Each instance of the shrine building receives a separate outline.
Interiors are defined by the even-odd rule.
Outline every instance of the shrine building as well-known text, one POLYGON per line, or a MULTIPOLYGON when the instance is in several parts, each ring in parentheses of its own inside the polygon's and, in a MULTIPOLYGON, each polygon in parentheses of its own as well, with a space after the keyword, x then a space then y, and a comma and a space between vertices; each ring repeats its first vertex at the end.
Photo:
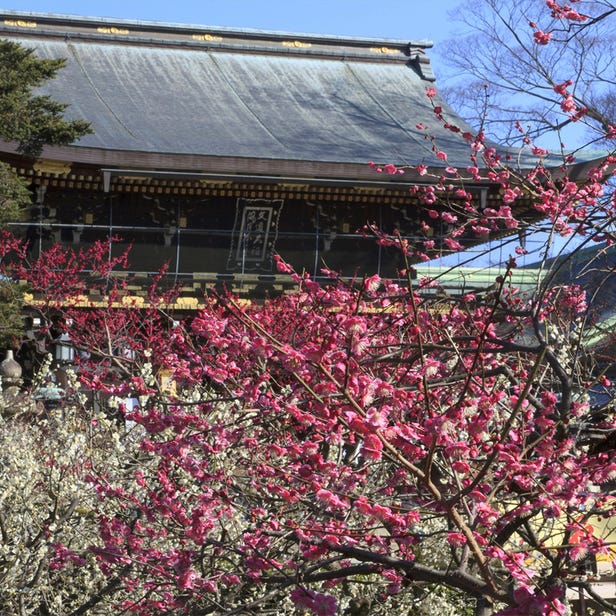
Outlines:
MULTIPOLYGON (((470 164, 468 143, 437 120, 426 92, 435 82, 427 52, 432 43, 424 40, 391 40, 299 34, 10 11, 0 11, 0 36, 33 49, 40 58, 66 58, 66 65, 43 90, 55 100, 70 104, 65 117, 86 119, 95 131, 67 147, 45 147, 41 159, 29 160, 18 155, 14 144, 0 142, 0 158, 27 178, 36 196, 29 219, 14 225, 28 240, 34 257, 55 242, 77 247, 110 237, 121 238, 112 248, 118 253, 131 244, 130 270, 137 281, 152 275, 166 262, 170 281, 180 283, 187 294, 196 297, 221 284, 243 294, 265 295, 283 291, 289 279, 277 273, 272 257, 276 252, 297 269, 319 278, 323 266, 349 277, 377 274, 395 278, 401 266, 399 253, 357 232, 369 223, 413 239, 428 216, 427 207, 409 192, 410 186, 429 183, 430 173, 443 174, 445 164, 464 169, 470 164), (404 167, 405 174, 377 173, 368 162, 404 167), (449 155, 447 163, 437 157, 434 144, 449 155), (431 172, 424 176, 415 170, 424 164, 431 172)), ((484 206, 497 205, 500 199, 498 185, 469 181, 467 187, 484 206)), ((462 130, 470 130, 437 96, 437 102, 462 130)), ((445 250, 438 230, 434 231, 435 257, 445 250)))

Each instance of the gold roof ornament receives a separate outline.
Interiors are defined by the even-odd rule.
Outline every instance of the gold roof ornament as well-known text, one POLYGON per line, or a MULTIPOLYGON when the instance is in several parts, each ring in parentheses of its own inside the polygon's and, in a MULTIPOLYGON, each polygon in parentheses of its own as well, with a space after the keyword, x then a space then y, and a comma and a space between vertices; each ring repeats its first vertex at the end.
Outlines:
POLYGON ((71 163, 65 161, 61 161, 50 159, 37 159, 33 164, 34 171, 41 173, 46 173, 54 175, 65 175, 71 172, 71 163))
POLYGON ((291 41, 282 41, 282 45, 287 47, 302 48, 309 48, 313 45, 311 43, 303 42, 298 40, 295 40, 291 41))
POLYGON ((37 23, 33 21, 21 20, 15 20, 7 19, 3 21, 5 25, 23 28, 37 28, 37 23))
POLYGON ((116 34, 127 35, 131 33, 128 29, 113 27, 97 27, 97 32, 105 34, 116 34))
POLYGON ((204 41, 211 42, 218 42, 223 40, 223 36, 217 36, 209 34, 204 34, 194 33, 196 34, 192 34, 191 38, 194 40, 204 41))

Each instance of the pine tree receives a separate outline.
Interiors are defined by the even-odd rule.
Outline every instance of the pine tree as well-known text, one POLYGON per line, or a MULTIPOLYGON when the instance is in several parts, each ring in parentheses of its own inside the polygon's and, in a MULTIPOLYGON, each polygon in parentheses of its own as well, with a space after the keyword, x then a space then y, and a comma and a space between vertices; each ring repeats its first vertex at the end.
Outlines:
MULTIPOLYGON (((66 145, 91 131, 90 125, 82 120, 64 120, 64 113, 68 105, 59 103, 47 96, 35 94, 35 89, 54 77, 66 62, 62 59, 40 59, 35 56, 34 51, 14 42, 0 40, 0 139, 18 144, 17 151, 28 157, 38 157, 45 145, 66 145)), ((12 221, 18 220, 24 207, 30 203, 32 197, 27 187, 9 165, 0 162, 0 229, 12 221)), ((0 285, 0 347, 7 348, 19 336, 21 321, 21 293, 9 280, 1 280, 0 285)))

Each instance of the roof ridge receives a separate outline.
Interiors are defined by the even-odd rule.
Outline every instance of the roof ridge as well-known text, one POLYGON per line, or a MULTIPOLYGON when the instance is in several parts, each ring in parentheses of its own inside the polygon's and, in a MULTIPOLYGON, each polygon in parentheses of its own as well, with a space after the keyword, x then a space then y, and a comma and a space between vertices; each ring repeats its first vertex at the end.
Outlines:
POLYGON ((370 37, 334 35, 288 31, 266 30, 246 28, 142 20, 108 17, 82 16, 71 14, 58 14, 0 9, 0 18, 5 26, 34 29, 41 25, 91 29, 107 28, 113 31, 113 26, 119 26, 119 32, 128 30, 127 34, 133 34, 149 32, 170 32, 180 33, 191 32, 207 34, 214 33, 231 38, 255 38, 273 40, 283 40, 293 37, 300 40, 309 40, 331 45, 347 45, 384 47, 388 45, 407 46, 417 49, 427 49, 433 47, 433 42, 427 39, 396 39, 384 37, 370 37))

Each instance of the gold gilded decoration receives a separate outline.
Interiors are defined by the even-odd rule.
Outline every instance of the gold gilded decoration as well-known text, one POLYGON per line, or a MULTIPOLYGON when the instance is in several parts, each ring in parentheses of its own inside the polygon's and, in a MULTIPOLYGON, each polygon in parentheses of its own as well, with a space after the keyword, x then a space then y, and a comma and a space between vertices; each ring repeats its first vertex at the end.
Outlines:
POLYGON ((197 309, 199 306, 199 300, 195 297, 182 296, 177 298, 176 302, 174 307, 181 309, 197 309))
POLYGON ((376 195, 383 194, 385 193, 385 189, 381 187, 354 186, 353 189, 354 190, 362 193, 376 195))
POLYGON ((207 34, 192 34, 192 39, 196 40, 212 42, 213 41, 222 41, 224 37, 207 34))
POLYGON ((68 174, 71 169, 71 164, 67 162, 48 159, 38 159, 33 163, 33 168, 36 172, 53 174, 58 175, 68 174))
POLYGON ((121 297, 119 301, 120 304, 125 307, 142 307, 145 301, 143 297, 134 295, 126 295, 128 296, 121 297))
POLYGON ((105 34, 121 34, 123 35, 130 34, 130 30, 121 28, 113 27, 98 27, 97 32, 105 34))
POLYGON ((123 181, 126 182, 146 182, 152 179, 148 176, 142 175, 120 175, 119 174, 118 179, 123 181))
POLYGON ((4 24, 10 26, 14 26, 24 28, 37 28, 37 23, 33 21, 17 20, 4 20, 4 24))
POLYGON ((232 186, 232 181, 209 180, 203 179, 198 182, 203 186, 212 187, 227 188, 232 186))
POLYGON ((310 188, 309 184, 284 183, 278 183, 277 185, 280 189, 288 191, 306 191, 310 188))
POLYGON ((293 40, 295 41, 284 41, 283 40, 282 45, 287 47, 302 48, 308 48, 312 46, 312 45, 313 44, 304 42, 297 40, 293 40))
POLYGON ((373 47, 369 50, 375 53, 390 54, 398 53, 398 50, 393 48, 383 47, 373 47))

